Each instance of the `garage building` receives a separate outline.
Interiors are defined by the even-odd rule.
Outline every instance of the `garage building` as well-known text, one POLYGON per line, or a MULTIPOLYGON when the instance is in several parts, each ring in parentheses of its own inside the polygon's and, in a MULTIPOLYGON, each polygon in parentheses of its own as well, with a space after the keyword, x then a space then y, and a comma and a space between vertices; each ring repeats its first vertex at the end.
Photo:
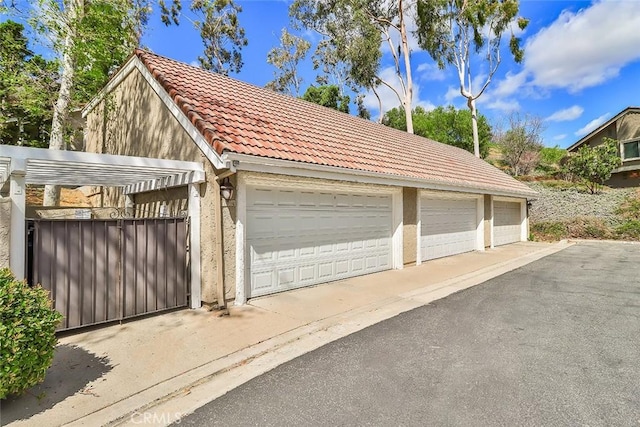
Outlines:
MULTIPOLYGON (((87 119, 86 142, 87 151, 203 162, 207 180, 200 185, 201 216, 200 247, 203 303, 242 303, 251 298, 390 269, 397 269, 438 258, 525 240, 527 236, 527 199, 536 195, 528 187, 466 151, 255 86, 138 49, 83 112, 87 119)), ((128 200, 138 215, 174 214, 188 202, 185 188, 153 185, 128 200)), ((102 190, 94 196, 97 204, 123 204, 125 200, 117 191, 102 190)))

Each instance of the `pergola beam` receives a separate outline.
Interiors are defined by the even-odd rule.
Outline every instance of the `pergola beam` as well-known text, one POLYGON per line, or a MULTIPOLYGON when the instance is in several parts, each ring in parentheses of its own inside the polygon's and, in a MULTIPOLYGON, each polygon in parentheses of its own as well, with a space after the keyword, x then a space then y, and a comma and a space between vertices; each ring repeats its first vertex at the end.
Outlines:
POLYGON ((123 190, 124 194, 134 194, 151 191, 168 188, 183 186, 196 183, 200 183, 205 181, 205 175, 204 171, 191 171, 193 172, 172 175, 157 179, 153 179, 139 182, 125 186, 123 190))
POLYGON ((0 189, 4 188, 8 180, 11 203, 10 258, 10 266, 15 276, 21 279, 26 276, 25 264, 26 250, 26 184, 40 185, 49 184, 68 186, 94 185, 123 188, 125 195, 179 186, 188 186, 189 200, 191 255, 191 308, 200 307, 201 282, 200 263, 200 203, 199 184, 205 181, 205 173, 202 163, 162 159, 32 148, 0 145, 0 189))

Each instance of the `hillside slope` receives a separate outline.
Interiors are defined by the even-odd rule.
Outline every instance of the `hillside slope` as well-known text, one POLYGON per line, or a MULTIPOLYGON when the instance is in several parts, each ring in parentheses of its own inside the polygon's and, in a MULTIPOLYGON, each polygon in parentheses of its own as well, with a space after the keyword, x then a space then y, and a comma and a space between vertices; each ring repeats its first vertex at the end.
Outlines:
POLYGON ((567 183, 554 186, 550 183, 526 182, 530 187, 539 193, 538 198, 532 201, 529 211, 531 232, 535 240, 557 240, 565 238, 584 238, 607 239, 640 240, 640 222, 636 211, 629 208, 629 200, 640 201, 637 188, 619 189, 606 188, 599 194, 590 194, 567 183))

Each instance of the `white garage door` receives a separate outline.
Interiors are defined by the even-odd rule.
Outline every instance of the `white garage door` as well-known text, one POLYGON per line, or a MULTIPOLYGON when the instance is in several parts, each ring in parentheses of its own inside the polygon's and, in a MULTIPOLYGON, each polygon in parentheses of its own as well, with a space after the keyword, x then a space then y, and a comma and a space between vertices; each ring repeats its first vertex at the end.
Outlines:
POLYGON ((360 194, 326 191, 248 187, 247 198, 247 228, 246 241, 247 279, 249 283, 248 296, 253 297, 316 284, 390 269, 392 265, 392 196, 387 194, 360 194))
POLYGON ((521 241, 521 204, 517 202, 494 201, 494 245, 496 246, 521 241))
POLYGON ((431 198, 423 196, 421 200, 421 257, 423 261, 471 251, 475 250, 477 245, 477 200, 472 198, 458 199, 447 199, 431 198))

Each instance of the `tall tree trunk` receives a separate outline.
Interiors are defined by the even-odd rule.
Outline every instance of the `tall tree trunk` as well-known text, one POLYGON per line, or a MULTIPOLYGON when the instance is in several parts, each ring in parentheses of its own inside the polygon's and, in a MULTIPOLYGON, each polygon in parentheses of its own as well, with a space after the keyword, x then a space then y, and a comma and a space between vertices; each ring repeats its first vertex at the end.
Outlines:
POLYGON ((479 139, 478 129, 477 116, 477 110, 475 100, 474 98, 468 98, 468 106, 471 112, 472 120, 473 139, 474 147, 474 153, 476 157, 480 158, 479 139))
MULTIPOLYGON (((81 0, 68 0, 64 2, 66 20, 68 24, 64 40, 62 59, 62 65, 59 94, 56 102, 54 106, 49 145, 49 149, 56 150, 65 150, 64 132, 68 121, 69 107, 75 71, 75 61, 73 52, 76 22, 81 11, 81 0)), ((60 187, 57 185, 45 185, 43 206, 58 206, 60 199, 60 187)))
POLYGON ((410 53, 404 16, 403 0, 399 0, 399 5, 400 29, 402 52, 403 52, 406 76, 406 85, 404 97, 404 104, 407 132, 414 134, 412 118, 412 101, 413 97, 412 76, 410 58, 410 53))

